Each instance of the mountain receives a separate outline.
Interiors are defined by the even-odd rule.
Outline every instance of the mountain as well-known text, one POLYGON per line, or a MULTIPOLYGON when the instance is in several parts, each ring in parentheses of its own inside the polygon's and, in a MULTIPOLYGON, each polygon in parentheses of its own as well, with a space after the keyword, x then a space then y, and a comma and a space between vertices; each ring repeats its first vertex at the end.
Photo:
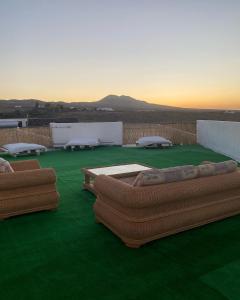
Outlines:
POLYGON ((174 107, 155 104, 149 103, 145 101, 135 99, 129 96, 121 95, 122 96, 112 95, 108 95, 100 100, 93 103, 99 107, 107 107, 111 108, 115 110, 157 110, 162 109, 160 110, 165 110, 180 109, 175 107, 174 107))
POLYGON ((42 108, 47 107, 54 107, 61 106, 67 108, 72 108, 72 107, 81 109, 85 108, 89 109, 102 108, 111 108, 116 111, 141 111, 164 110, 182 110, 182 108, 168 106, 149 103, 145 101, 135 99, 129 96, 121 95, 122 96, 113 95, 109 95, 99 100, 94 102, 77 102, 53 101, 46 101, 35 99, 25 99, 19 100, 15 99, 5 100, 0 100, 0 112, 19 109, 25 110, 26 111, 38 107, 42 108))

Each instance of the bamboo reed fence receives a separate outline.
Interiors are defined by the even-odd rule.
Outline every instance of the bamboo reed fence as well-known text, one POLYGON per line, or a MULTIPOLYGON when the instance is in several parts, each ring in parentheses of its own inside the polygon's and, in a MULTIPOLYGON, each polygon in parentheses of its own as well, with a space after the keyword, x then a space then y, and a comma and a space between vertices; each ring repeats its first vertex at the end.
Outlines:
MULTIPOLYGON (((156 135, 162 136, 169 139, 176 144, 196 144, 196 127, 194 123, 172 123, 168 124, 124 124, 123 137, 123 144, 134 144, 138 138, 145 136, 156 135)), ((52 147, 52 140, 51 131, 49 127, 36 127, 32 128, 18 128, 0 129, 0 145, 22 142, 31 143, 41 144, 47 147, 52 147)))
POLYGON ((194 133, 192 134, 196 134, 196 122, 191 122, 193 123, 188 122, 190 123, 165 123, 160 125, 163 125, 174 128, 189 132, 194 133))
POLYGON ((196 133, 193 133, 196 131, 196 127, 194 131, 194 126, 190 124, 152 124, 125 124, 124 127, 124 135, 123 133, 124 144, 134 144, 139 137, 150 136, 161 136, 171 140, 175 144, 196 144, 196 133))
POLYGON ((51 131, 49 127, 38 127, 34 128, 18 128, 0 129, 0 145, 2 145, 12 143, 34 143, 43 145, 47 147, 51 147, 52 146, 52 142, 51 131))

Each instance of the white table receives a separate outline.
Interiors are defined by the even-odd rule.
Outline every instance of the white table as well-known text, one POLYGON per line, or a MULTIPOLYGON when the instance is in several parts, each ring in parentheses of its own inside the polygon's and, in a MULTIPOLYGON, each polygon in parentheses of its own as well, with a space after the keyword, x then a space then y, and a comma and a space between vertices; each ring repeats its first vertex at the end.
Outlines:
POLYGON ((149 170, 152 168, 143 165, 137 164, 127 164, 123 165, 117 165, 106 167, 90 168, 86 168, 82 169, 85 178, 84 179, 84 183, 83 185, 85 189, 90 191, 94 193, 95 195, 94 186, 94 181, 97 176, 102 175, 106 175, 119 178, 120 177, 125 177, 137 175, 137 174, 142 171, 149 170))

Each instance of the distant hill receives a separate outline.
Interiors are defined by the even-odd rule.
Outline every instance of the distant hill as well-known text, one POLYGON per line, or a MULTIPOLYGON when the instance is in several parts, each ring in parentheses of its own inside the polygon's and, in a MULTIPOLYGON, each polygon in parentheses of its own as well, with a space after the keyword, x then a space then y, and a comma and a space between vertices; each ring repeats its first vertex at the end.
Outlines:
POLYGON ((122 96, 112 95, 108 95, 100 100, 93 103, 99 107, 109 107, 114 109, 115 110, 148 110, 146 111, 153 110, 165 110, 180 109, 180 108, 168 106, 149 103, 145 101, 135 99, 129 96, 121 95, 122 96))
POLYGON ((161 105, 149 103, 145 101, 135 99, 129 96, 121 95, 122 96, 113 95, 109 95, 99 100, 94 102, 73 102, 57 101, 59 102, 53 101, 44 101, 36 99, 25 99, 19 100, 15 99, 5 100, 0 100, 0 112, 7 110, 13 110, 21 107, 23 110, 27 110, 33 108, 37 106, 44 107, 48 105, 55 106, 60 105, 64 107, 87 108, 111 108, 116 111, 139 111, 162 110, 182 110, 183 108, 161 105))
POLYGON ((47 125, 51 122, 105 122, 122 121, 126 123, 180 123, 196 122, 196 120, 217 120, 240 121, 240 110, 229 110, 191 109, 180 108, 149 103, 145 101, 137 100, 128 96, 122 96, 110 95, 94 102, 80 102, 48 101, 44 101, 36 99, 27 99, 19 100, 15 99, 7 100, 0 100, 0 118, 23 118, 28 117, 30 126, 43 126, 47 125), (112 112, 109 108, 113 108, 112 112))

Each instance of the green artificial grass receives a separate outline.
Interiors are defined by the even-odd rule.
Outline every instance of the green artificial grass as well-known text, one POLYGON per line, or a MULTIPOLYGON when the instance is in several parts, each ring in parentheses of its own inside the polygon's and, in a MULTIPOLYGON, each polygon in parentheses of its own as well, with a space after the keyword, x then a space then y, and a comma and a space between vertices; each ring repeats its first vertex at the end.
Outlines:
MULTIPOLYGON (((240 217, 234 217, 152 242, 138 249, 129 249, 113 234, 102 225, 95 223, 92 207, 95 198, 92 194, 82 189, 83 176, 80 171, 81 167, 100 166, 116 164, 137 162, 156 167, 164 167, 188 164, 198 164, 205 159, 216 162, 226 160, 226 157, 196 145, 192 146, 179 146, 164 150, 152 149, 147 150, 143 149, 112 147, 72 152, 56 151, 47 153, 37 157, 43 167, 54 167, 58 177, 58 189, 61 195, 59 209, 53 212, 42 212, 11 218, 0 223, 0 299, 6 300, 11 299, 25 300, 46 299, 119 300, 127 299, 132 300, 161 299, 165 300, 192 299, 240 299, 239 277, 240 273, 240 240, 239 236, 240 228, 240 217)), ((36 158, 30 156, 18 158, 18 160, 36 158)))

